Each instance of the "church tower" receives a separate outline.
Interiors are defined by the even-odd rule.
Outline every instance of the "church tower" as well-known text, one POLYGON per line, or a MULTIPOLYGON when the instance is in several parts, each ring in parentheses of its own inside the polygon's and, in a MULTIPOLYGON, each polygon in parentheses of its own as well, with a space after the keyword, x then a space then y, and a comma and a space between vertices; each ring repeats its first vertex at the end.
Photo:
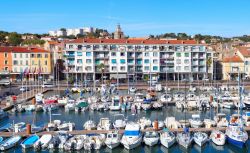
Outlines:
POLYGON ((124 38, 124 34, 121 29, 120 24, 118 24, 115 32, 114 33, 114 39, 123 39, 124 38))

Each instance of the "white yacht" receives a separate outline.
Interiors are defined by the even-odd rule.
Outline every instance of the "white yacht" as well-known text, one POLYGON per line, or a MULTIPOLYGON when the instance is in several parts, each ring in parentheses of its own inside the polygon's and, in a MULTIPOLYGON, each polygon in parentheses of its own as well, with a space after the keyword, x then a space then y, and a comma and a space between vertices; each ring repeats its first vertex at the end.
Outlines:
POLYGON ((192 117, 192 119, 189 119, 189 121, 191 125, 191 127, 195 128, 199 128, 203 126, 203 121, 201 119, 199 114, 193 114, 192 117))
POLYGON ((159 134, 157 132, 153 131, 149 131, 145 132, 143 139, 143 141, 146 145, 151 146, 152 146, 156 145, 159 141, 159 134))
POLYGON ((202 132, 195 132, 194 135, 194 139, 195 143, 199 145, 200 147, 203 146, 207 141, 208 143, 208 135, 206 133, 202 132))
POLYGON ((106 144, 108 148, 112 149, 118 147, 120 145, 121 139, 121 133, 120 135, 118 131, 113 131, 115 132, 111 132, 107 133, 107 138, 106 136, 105 144, 106 144))
POLYGON ((164 129, 162 133, 160 135, 160 140, 161 144, 167 148, 169 148, 176 142, 176 138, 174 134, 170 131, 168 129, 164 129))
POLYGON ((222 132, 218 130, 213 130, 211 133, 210 137, 213 143, 214 143, 219 146, 223 146, 225 144, 226 140, 226 135, 222 132))

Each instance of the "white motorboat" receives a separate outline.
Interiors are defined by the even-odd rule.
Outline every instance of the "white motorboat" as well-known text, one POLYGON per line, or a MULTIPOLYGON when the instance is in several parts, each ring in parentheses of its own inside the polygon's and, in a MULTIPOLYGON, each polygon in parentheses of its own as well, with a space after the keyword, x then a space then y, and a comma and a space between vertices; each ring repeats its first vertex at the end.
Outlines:
POLYGON ((144 94, 140 93, 136 93, 135 95, 134 102, 143 102, 144 98, 144 94))
POLYGON ((83 148, 84 144, 84 142, 85 142, 87 138, 86 139, 86 135, 77 135, 73 137, 72 137, 68 140, 65 142, 64 147, 65 150, 68 151, 81 150, 83 148))
POLYGON ((87 120, 89 121, 85 122, 84 126, 83 124, 84 129, 89 130, 93 130, 97 128, 96 123, 92 120, 87 120))
POLYGON ((141 105, 142 109, 146 111, 151 109, 152 107, 151 99, 144 99, 143 103, 141 103, 141 105))
POLYGON ((74 87, 71 89, 72 93, 80 93, 81 91, 82 90, 78 87, 74 87))
POLYGON ((75 123, 67 122, 65 123, 64 123, 61 124, 57 127, 59 131, 70 131, 74 130, 75 126, 75 123))
POLYGON ((161 102, 166 103, 173 101, 172 100, 172 96, 169 94, 163 94, 162 96, 161 94, 160 100, 161 102))
POLYGON ((40 104, 35 106, 35 110, 36 112, 40 112, 43 111, 43 105, 40 104))
POLYGON ((130 93, 135 93, 137 90, 137 88, 135 87, 130 87, 129 90, 130 93))
POLYGON ((217 127, 227 127, 229 123, 228 122, 226 118, 226 114, 222 113, 218 113, 215 117, 214 115, 214 119, 217 124, 217 127))
POLYGON ((111 128, 111 124, 112 126, 110 119, 108 118, 101 118, 100 121, 97 126, 97 130, 110 130, 111 128))
POLYGON ((46 128, 47 131, 54 131, 58 129, 58 127, 61 123, 61 121, 59 120, 54 120, 51 122, 49 122, 46 128))
POLYGON ((75 110, 76 105, 75 101, 68 101, 68 102, 65 106, 65 110, 67 111, 71 111, 75 110))
POLYGON ((52 135, 50 134, 44 134, 46 135, 42 135, 42 136, 39 140, 34 143, 34 148, 37 149, 46 149, 44 148, 48 147, 48 145, 52 139, 52 135))
POLYGON ((63 98, 58 98, 58 103, 62 105, 66 105, 68 102, 69 98, 67 97, 61 97, 63 98))
POLYGON ((160 135, 160 140, 161 144, 167 148, 169 148, 176 142, 176 138, 174 134, 172 134, 174 133, 168 130, 169 129, 164 129, 162 133, 160 135))
POLYGON ((181 101, 176 101, 176 108, 179 109, 184 109, 188 108, 187 102, 186 104, 183 100, 181 101))
POLYGON ((117 129, 124 129, 126 125, 126 121, 124 115, 122 114, 116 114, 118 115, 114 115, 114 120, 113 127, 117 129))
POLYGON ((142 135, 140 131, 140 125, 136 123, 132 122, 130 122, 126 125, 125 129, 124 134, 122 138, 121 142, 124 146, 125 148, 131 150, 129 149, 133 149, 139 146, 140 144, 141 146, 142 139, 142 135))
POLYGON ((191 125, 191 127, 195 128, 199 128, 203 126, 203 121, 201 119, 199 114, 193 114, 192 117, 193 118, 189 120, 189 121, 191 125))
POLYGON ((35 105, 27 105, 25 106, 24 107, 25 111, 30 112, 35 111, 36 108, 35 105))
POLYGON ((161 84, 159 83, 157 84, 155 84, 155 89, 157 92, 161 92, 163 89, 161 84))
POLYGON ((151 126, 151 122, 152 123, 150 119, 143 117, 138 120, 138 124, 139 124, 141 129, 145 129, 147 127, 151 126))
POLYGON ((226 135, 222 132, 218 130, 213 130, 211 133, 210 137, 213 143, 217 144, 215 145, 223 146, 225 144, 226 140, 226 135))
POLYGON ((35 96, 36 103, 42 103, 44 98, 44 95, 41 93, 37 93, 35 96))
POLYGON ((207 141, 208 143, 208 135, 206 133, 202 132, 195 132, 194 135, 194 139, 195 143, 199 145, 200 147, 203 146, 207 141))
POLYGON ((57 133, 59 140, 58 148, 61 149, 65 148, 64 147, 65 142, 66 143, 68 139, 72 137, 70 134, 69 135, 67 131, 58 131, 57 133))
POLYGON ((147 145, 149 146, 153 146, 157 144, 158 144, 159 140, 159 134, 157 132, 153 131, 148 131, 146 132, 145 133, 143 138, 143 142, 147 145))
POLYGON ((22 138, 21 136, 13 136, 3 141, 0 145, 0 150, 3 151, 4 151, 11 148, 15 146, 19 143, 22 138))
POLYGON ((93 149, 97 150, 102 149, 100 148, 104 145, 105 139, 105 135, 103 134, 95 134, 97 135, 92 135, 87 137, 85 142, 84 143, 84 149, 89 151, 93 149))
POLYGON ((109 107, 110 110, 113 111, 117 111, 121 110, 121 108, 120 97, 118 96, 114 96, 113 98, 112 96, 112 101, 110 106, 109 107))
POLYGON ((21 132, 24 127, 25 129, 26 123, 22 122, 20 122, 15 124, 11 127, 13 131, 17 133, 17 132, 21 132))
POLYGON ((234 100, 232 99, 230 95, 225 94, 225 96, 224 94, 221 98, 220 96, 221 101, 219 101, 219 106, 223 108, 231 109, 235 108, 234 100))
POLYGON ((193 141, 193 137, 189 131, 189 130, 188 128, 184 128, 184 132, 178 133, 177 135, 177 139, 176 137, 178 144, 179 142, 179 145, 187 149, 189 147, 190 147, 193 141))
POLYGON ((215 121, 211 119, 204 119, 204 124, 206 129, 207 128, 216 127, 216 125, 217 125, 215 121))
POLYGON ((53 134, 52 139, 48 145, 48 149, 54 150, 54 149, 58 148, 60 141, 59 136, 58 135, 54 135, 53 134))
POLYGON ((163 103, 158 101, 157 102, 153 102, 153 106, 151 106, 155 109, 162 109, 163 105, 163 103))
POLYGON ((106 136, 105 144, 106 144, 108 148, 112 149, 119 146, 121 141, 121 136, 118 131, 113 131, 115 132, 111 132, 107 133, 107 138, 106 136))
POLYGON ((165 121, 164 122, 165 126, 170 129, 177 129, 182 126, 180 124, 175 118, 176 117, 166 117, 165 121))
POLYGON ((242 148, 245 144, 248 139, 248 135, 246 131, 238 124, 231 124, 227 127, 226 131, 227 139, 229 143, 239 147, 242 148))

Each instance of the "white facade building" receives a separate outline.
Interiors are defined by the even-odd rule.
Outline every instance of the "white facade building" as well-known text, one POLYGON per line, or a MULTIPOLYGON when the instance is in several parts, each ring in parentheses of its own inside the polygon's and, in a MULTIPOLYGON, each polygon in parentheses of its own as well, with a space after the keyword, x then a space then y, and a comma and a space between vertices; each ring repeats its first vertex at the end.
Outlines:
POLYGON ((82 28, 74 28, 66 29, 66 31, 59 30, 51 31, 48 32, 50 36, 58 36, 56 37, 63 36, 68 36, 72 35, 77 36, 78 34, 82 35, 86 33, 90 33, 95 32, 95 28, 91 27, 84 27, 82 28))
POLYGON ((118 73, 119 78, 125 78, 129 75, 137 75, 138 78, 142 78, 146 75, 152 74, 166 80, 166 74, 169 80, 188 79, 193 80, 209 78, 212 79, 213 73, 213 62, 209 65, 206 64, 209 58, 213 59, 213 52, 207 50, 207 47, 203 44, 198 44, 193 40, 138 40, 116 39, 76 39, 76 40, 66 43, 64 53, 65 51, 65 58, 69 72, 73 75, 77 73, 84 75, 92 76, 98 79, 103 72, 108 78, 116 78, 118 73), (104 65, 101 71, 100 69, 100 65, 104 65))

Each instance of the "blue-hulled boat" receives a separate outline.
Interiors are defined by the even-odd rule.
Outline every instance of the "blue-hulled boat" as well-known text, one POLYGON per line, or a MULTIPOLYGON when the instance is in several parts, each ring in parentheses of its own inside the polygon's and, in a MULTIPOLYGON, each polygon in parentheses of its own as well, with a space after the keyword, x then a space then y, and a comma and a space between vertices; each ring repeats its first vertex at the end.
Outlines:
POLYGON ((0 146, 0 150, 3 151, 4 151, 13 147, 16 146, 21 139, 23 137, 19 136, 13 136, 9 138, 2 142, 0 146))
POLYGON ((23 140, 21 144, 22 148, 24 148, 24 149, 33 147, 34 143, 39 140, 39 136, 37 135, 32 135, 28 137, 24 140, 23 140))
POLYGON ((1 127, 0 128, 0 132, 6 132, 11 130, 12 125, 9 123, 7 123, 7 124, 1 127))
POLYGON ((241 148, 243 148, 245 144, 248 139, 248 135, 246 131, 244 130, 242 126, 240 126, 237 124, 231 124, 227 127, 226 132, 228 142, 232 144, 241 148))

